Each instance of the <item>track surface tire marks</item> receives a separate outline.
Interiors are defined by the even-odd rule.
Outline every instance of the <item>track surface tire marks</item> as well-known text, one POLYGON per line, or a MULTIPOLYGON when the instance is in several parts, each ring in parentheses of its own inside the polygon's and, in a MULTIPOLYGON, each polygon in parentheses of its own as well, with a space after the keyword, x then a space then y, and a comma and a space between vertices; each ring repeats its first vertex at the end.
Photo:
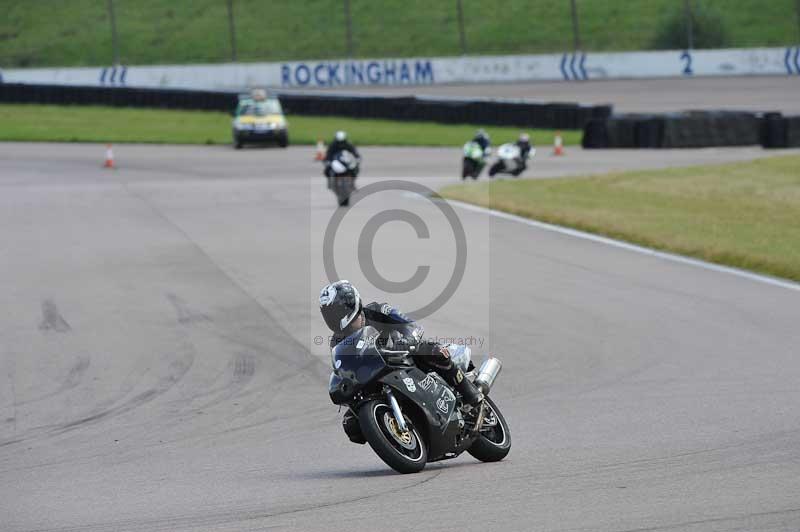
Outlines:
MULTIPOLYGON (((322 281, 317 224, 335 212, 332 199, 307 148, 235 151, 228 148, 121 146, 117 172, 101 170, 102 146, 1 144, 0 153, 0 242, 10 250, 0 268, 5 283, 0 328, 0 516, 5 531, 134 530, 374 530, 376 520, 415 530, 796 530, 800 525, 800 423, 796 418, 800 300, 795 292, 568 237, 461 209, 457 210, 473 245, 465 279, 488 279, 489 297, 470 302, 469 294, 425 321, 428 335, 481 335, 506 364, 494 395, 513 429, 516 443, 506 462, 483 465, 468 457, 432 465, 415 476, 394 475, 366 447, 349 444, 340 428, 340 415, 326 398, 327 353, 310 340, 324 331, 313 304, 322 281), (475 495, 492 512, 476 511, 475 495)), ((541 177, 664 165, 745 160, 765 153, 749 149, 594 153, 571 150, 566 158, 537 159, 534 172, 541 177)), ((432 188, 457 181, 458 150, 366 148, 362 186, 384 178, 411 178, 432 188)), ((416 209, 418 199, 396 194, 375 200, 384 207, 416 209)), ((410 245, 403 223, 384 227, 378 235, 410 245)), ((414 271, 412 247, 391 256, 401 272, 414 271)), ((432 254, 432 269, 451 269, 445 254, 432 254)), ((355 208, 350 214, 358 223, 368 216, 355 208)), ((433 236, 443 223, 430 216, 433 236)), ((343 263, 336 266, 350 273, 358 265, 343 263)))

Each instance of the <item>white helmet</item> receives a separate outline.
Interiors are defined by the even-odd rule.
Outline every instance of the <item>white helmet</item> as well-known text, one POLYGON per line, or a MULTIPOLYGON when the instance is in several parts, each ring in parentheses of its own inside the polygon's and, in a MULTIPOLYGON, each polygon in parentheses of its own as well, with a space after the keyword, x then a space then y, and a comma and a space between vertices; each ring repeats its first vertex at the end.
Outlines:
POLYGON ((346 132, 342 130, 340 130, 335 133, 335 140, 340 141, 340 142, 346 140, 347 136, 346 132))
POLYGON ((524 132, 520 134, 519 139, 520 142, 529 142, 530 138, 528 134, 524 132))

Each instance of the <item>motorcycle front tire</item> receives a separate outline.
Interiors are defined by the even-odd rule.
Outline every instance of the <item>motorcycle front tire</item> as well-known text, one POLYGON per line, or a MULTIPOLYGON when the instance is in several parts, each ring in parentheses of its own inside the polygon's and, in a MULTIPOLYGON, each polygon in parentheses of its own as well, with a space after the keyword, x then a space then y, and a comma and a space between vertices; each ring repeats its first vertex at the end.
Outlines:
POLYGON ((363 435, 374 452, 388 465, 397 472, 405 474, 420 472, 425 467, 427 460, 427 447, 419 432, 408 417, 404 416, 406 422, 413 436, 412 443, 416 443, 412 449, 404 449, 390 434, 390 428, 386 426, 384 413, 392 416, 392 410, 387 401, 383 399, 374 399, 366 402, 359 408, 358 415, 360 427, 363 435))
POLYGON ((475 177, 475 163, 471 159, 465 158, 462 165, 462 179, 466 179, 466 177, 470 176, 475 177))
POLYGON ((338 205, 344 207, 349 206, 349 202, 350 196, 353 190, 352 183, 353 176, 338 176, 334 178, 338 205))

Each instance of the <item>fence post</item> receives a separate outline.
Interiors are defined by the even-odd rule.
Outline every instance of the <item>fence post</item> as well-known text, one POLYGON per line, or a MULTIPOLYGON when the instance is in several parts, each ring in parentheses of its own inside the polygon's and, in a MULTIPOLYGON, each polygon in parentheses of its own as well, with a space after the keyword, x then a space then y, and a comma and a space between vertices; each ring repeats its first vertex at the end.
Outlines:
POLYGON ((112 46, 113 64, 116 65, 120 64, 119 57, 119 49, 118 36, 114 8, 114 0, 108 0, 107 4, 108 8, 110 22, 112 35, 112 46))
POLYGON ((345 21, 346 31, 346 50, 348 58, 352 58, 354 54, 353 48, 352 27, 352 21, 350 5, 350 0, 344 0, 345 21))
POLYGON ((798 41, 797 41, 800 45, 800 0, 796 0, 796 10, 798 29, 798 41))
POLYGON ((462 55, 466 55, 467 51, 466 46, 466 42, 464 22, 464 18, 462 0, 457 0, 457 15, 459 32, 460 46, 461 51, 462 55))
POLYGON ((693 50, 693 16, 692 11, 691 0, 685 0, 685 13, 687 29, 687 50, 693 50))
POLYGON ((229 31, 231 51, 231 58, 233 62, 237 62, 237 52, 236 43, 235 24, 233 2, 233 0, 227 0, 227 7, 229 27, 229 31))
POLYGON ((577 51, 581 49, 581 45, 579 27, 578 15, 576 3, 576 0, 571 0, 571 9, 573 29, 573 33, 574 41, 573 43, 574 51, 577 51))

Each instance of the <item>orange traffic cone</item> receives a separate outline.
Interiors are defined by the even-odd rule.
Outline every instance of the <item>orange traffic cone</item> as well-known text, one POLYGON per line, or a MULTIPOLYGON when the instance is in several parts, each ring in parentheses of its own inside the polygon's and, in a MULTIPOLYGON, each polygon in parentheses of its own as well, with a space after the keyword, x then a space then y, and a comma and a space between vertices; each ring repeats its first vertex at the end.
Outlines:
POLYGON ((554 146, 553 155, 560 156, 564 155, 563 140, 560 131, 556 131, 554 142, 554 146))
POLYGON ((316 153, 314 158, 316 161, 320 161, 324 160, 326 152, 325 146, 323 141, 322 140, 318 140, 316 146, 316 153))
POLYGON ((114 163, 114 159, 113 152, 111 144, 107 144, 106 149, 106 153, 104 167, 107 168, 111 168, 111 169, 115 168, 114 163))

